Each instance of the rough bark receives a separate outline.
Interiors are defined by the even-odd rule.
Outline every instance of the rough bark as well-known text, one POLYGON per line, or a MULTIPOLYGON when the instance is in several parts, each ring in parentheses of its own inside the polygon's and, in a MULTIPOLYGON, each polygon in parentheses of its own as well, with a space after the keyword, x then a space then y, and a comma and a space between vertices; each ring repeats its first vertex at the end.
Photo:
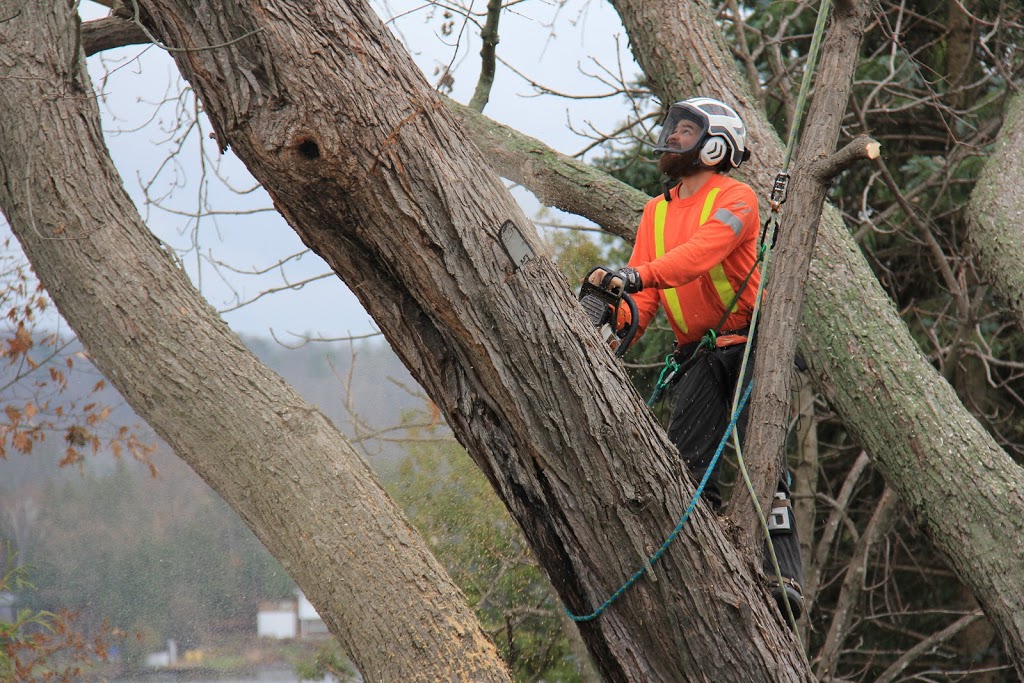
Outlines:
POLYGON ((1005 120, 998 139, 989 159, 978 178, 972 194, 969 210, 969 236, 974 252, 976 266, 1013 313, 1020 328, 1024 330, 1024 270, 1021 266, 1021 255, 1024 251, 1024 193, 1012 190, 1024 175, 1024 94, 1019 93, 1008 99, 1005 120))
MULTIPOLYGON (((542 254, 525 218, 399 46, 365 5, 330 3, 192 3, 157 0, 141 3, 153 31, 176 50, 173 55, 201 98, 221 144, 232 146, 296 230, 351 286, 509 506, 564 600, 578 613, 588 613, 634 572, 672 530, 693 490, 664 435, 635 393, 621 391, 628 379, 578 309, 563 278, 542 254), (538 254, 517 269, 496 238, 498 225, 513 219, 538 254)), ((669 554, 602 617, 582 626, 583 635, 606 679, 641 681, 738 680, 809 680, 808 667, 769 604, 709 513, 700 507, 669 554)))
POLYGON ((44 285, 103 373, 180 456, 237 511, 303 589, 369 681, 507 681, 511 680, 461 594, 352 448, 326 418, 247 351, 143 225, 106 152, 95 99, 78 44, 78 19, 72 2, 30 3, 0 0, 0 46, 0 148, 0 204, 44 285))

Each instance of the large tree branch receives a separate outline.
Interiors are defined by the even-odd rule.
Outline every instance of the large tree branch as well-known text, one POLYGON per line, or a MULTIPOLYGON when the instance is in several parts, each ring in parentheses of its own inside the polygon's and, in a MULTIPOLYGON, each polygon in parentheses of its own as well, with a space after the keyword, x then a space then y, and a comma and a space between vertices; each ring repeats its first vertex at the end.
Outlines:
POLYGON ((975 253, 975 262, 985 278, 991 282, 994 289, 1006 303, 1016 318, 1018 326, 1024 331, 1024 270, 1021 266, 1021 256, 1024 252, 1024 193, 1014 190, 1024 173, 1024 93, 1019 92, 1007 101, 1005 119, 1000 135, 988 161, 979 176, 971 197, 969 212, 970 239, 975 253))
MULTIPOLYGON (((797 330, 804 299, 804 288, 817 235, 818 225, 830 180, 820 176, 819 158, 836 158, 834 153, 866 23, 871 14, 871 1, 859 0, 835 7, 830 28, 822 44, 816 83, 829 85, 815 88, 794 160, 793 185, 771 260, 763 311, 758 330, 758 359, 753 373, 754 392, 744 448, 751 456, 747 459, 754 492, 761 508, 765 508, 774 494, 781 472, 786 466, 785 444, 788 425, 793 366, 797 345, 797 330)), ((741 530, 741 541, 754 553, 763 545, 761 526, 750 507, 750 500, 744 488, 729 507, 741 530)))
POLYGON ((645 194, 590 165, 554 151, 544 143, 481 115, 453 100, 444 99, 482 153, 490 166, 500 175, 529 189, 545 205, 586 217, 601 226, 605 231, 632 242, 647 198, 645 194))

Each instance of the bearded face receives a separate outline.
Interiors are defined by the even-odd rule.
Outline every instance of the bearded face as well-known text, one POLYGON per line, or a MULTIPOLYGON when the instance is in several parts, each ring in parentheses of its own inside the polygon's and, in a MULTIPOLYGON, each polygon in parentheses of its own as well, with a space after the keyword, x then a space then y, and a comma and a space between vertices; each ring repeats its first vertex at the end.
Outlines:
POLYGON ((694 148, 686 152, 674 153, 663 153, 658 162, 659 170, 668 177, 674 179, 679 179, 693 175, 700 171, 703 167, 699 160, 699 151, 694 148))

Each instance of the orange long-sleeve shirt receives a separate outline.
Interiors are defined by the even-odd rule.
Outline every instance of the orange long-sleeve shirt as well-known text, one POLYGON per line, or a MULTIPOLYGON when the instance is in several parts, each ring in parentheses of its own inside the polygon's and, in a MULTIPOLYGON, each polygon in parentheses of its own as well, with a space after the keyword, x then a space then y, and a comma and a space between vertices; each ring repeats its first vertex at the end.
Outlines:
MULTIPOLYGON (((650 200, 645 208, 629 265, 638 270, 644 289, 633 296, 638 308, 640 334, 647 328, 657 311, 659 304, 665 306, 670 323, 680 344, 695 342, 719 323, 726 308, 756 262, 758 231, 760 223, 756 195, 748 185, 720 174, 714 174, 701 189, 690 197, 680 198, 676 187, 671 191, 669 203, 661 196, 650 200)), ((749 326, 760 276, 756 267, 720 331, 736 330, 749 326)))

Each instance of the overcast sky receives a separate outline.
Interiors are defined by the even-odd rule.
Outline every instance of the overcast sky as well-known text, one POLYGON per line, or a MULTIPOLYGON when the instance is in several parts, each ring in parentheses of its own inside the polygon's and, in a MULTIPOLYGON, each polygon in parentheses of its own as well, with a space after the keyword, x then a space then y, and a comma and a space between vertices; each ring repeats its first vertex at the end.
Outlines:
MULTIPOLYGON (((215 164, 234 188, 249 188, 255 184, 242 165, 230 154, 219 160, 207 128, 194 130, 181 144, 181 154, 168 164, 168 152, 178 145, 177 121, 191 117, 177 99, 183 85, 170 58, 156 47, 131 46, 89 58, 90 72, 101 99, 104 130, 110 150, 128 189, 154 234, 180 251, 187 270, 201 290, 237 332, 292 341, 303 332, 329 337, 367 334, 376 328, 343 283, 333 276, 308 283, 299 290, 270 294, 233 311, 238 301, 248 301, 267 288, 302 282, 327 272, 326 264, 310 253, 262 276, 238 275, 230 269, 263 271, 282 258, 303 251, 303 244, 278 215, 271 211, 241 216, 207 216, 197 222, 188 216, 201 204, 218 211, 255 210, 271 206, 261 189, 242 196, 229 192, 213 175, 215 164), (198 151, 202 140, 207 156, 205 179, 198 151), (152 180, 149 195, 161 204, 146 203, 143 186, 152 180)), ((630 80, 638 73, 616 14, 607 3, 596 0, 568 0, 562 5, 541 0, 526 0, 502 15, 498 55, 513 68, 500 63, 486 114, 543 141, 563 153, 577 153, 589 143, 571 129, 610 131, 627 116, 629 104, 624 97, 570 100, 550 95, 538 96, 527 78, 558 92, 586 96, 611 92, 611 88, 588 74, 610 81, 621 71, 630 80)), ((431 85, 450 63, 454 80, 452 96, 460 102, 469 102, 479 73, 479 29, 426 3, 403 0, 373 0, 374 7, 394 31, 406 45, 431 85), (452 36, 441 35, 442 22, 452 20, 452 36)), ((84 19, 103 18, 109 10, 86 0, 80 9, 84 19)), ((515 193, 530 217, 541 207, 522 190, 515 193)), ((476 0, 474 10, 485 11, 486 0, 476 0)))

